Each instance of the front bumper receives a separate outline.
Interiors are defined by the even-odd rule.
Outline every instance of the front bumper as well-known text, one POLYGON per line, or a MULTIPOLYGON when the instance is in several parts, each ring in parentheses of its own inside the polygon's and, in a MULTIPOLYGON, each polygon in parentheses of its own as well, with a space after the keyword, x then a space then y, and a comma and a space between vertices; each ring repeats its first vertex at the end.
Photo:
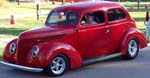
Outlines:
POLYGON ((24 66, 13 64, 2 61, 0 61, 1 64, 12 67, 18 69, 26 71, 35 72, 42 72, 43 70, 43 68, 36 68, 24 66))

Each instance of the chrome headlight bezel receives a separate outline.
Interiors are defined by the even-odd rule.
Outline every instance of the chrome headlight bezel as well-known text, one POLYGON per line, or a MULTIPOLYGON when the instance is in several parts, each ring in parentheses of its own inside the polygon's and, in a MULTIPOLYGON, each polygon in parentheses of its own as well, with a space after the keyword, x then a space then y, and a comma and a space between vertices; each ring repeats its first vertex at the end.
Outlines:
POLYGON ((9 48, 9 52, 10 54, 14 54, 16 51, 16 47, 17 47, 16 43, 11 43, 9 48))
POLYGON ((40 50, 38 46, 36 44, 32 49, 33 58, 34 56, 35 58, 38 54, 40 50))

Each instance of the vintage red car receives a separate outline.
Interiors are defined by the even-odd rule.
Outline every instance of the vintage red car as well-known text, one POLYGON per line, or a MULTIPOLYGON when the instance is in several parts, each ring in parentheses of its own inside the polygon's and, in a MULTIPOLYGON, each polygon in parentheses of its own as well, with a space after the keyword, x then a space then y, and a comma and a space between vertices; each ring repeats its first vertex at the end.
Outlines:
POLYGON ((139 50, 147 46, 146 39, 144 35, 141 31, 136 28, 135 22, 130 16, 127 10, 124 6, 118 3, 112 2, 107 2, 80 2, 54 8, 49 14, 46 21, 44 26, 25 31, 21 33, 17 39, 15 39, 8 43, 4 51, 3 59, 4 59, 1 63, 8 66, 23 70, 35 72, 41 72, 45 70, 52 76, 59 76, 63 74, 66 70, 80 67, 84 65, 103 60, 119 56, 121 56, 125 59, 134 59, 138 54, 139 50))

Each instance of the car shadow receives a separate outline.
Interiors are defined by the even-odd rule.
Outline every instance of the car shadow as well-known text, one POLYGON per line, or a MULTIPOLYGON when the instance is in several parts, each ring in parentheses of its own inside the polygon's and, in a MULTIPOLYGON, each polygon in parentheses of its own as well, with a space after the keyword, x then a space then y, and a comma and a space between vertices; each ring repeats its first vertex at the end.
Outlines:
MULTIPOLYGON (((117 57, 112 59, 107 60, 94 63, 92 63, 88 65, 83 66, 79 68, 70 70, 66 72, 63 76, 60 76, 60 78, 62 77, 63 78, 66 76, 70 76, 68 75, 79 73, 84 72, 90 69, 92 69, 92 66, 96 65, 95 64, 99 66, 103 66, 102 67, 106 65, 107 64, 109 64, 117 62, 122 62, 122 61, 121 57, 117 57)), ((51 78, 51 77, 48 73, 44 72, 39 73, 31 72, 20 70, 13 68, 12 70, 11 68, 11 73, 12 71, 14 72, 10 74, 13 75, 20 75, 21 77, 22 78, 28 78, 26 77, 31 78, 38 78, 36 77, 41 78, 51 78)), ((20 76, 15 76, 18 77, 20 76)), ((52 78, 54 78, 53 76, 52 78)), ((57 78, 59 78, 58 76, 57 78)))
MULTIPOLYGON (((102 61, 89 64, 76 69, 73 69, 68 71, 63 75, 59 77, 56 78, 71 78, 68 76, 71 76, 75 74, 79 74, 83 72, 86 72, 88 70, 93 69, 94 66, 97 66, 102 68, 107 65, 115 64, 117 62, 124 62, 124 61, 121 57, 118 57, 114 58, 102 61)), ((44 72, 38 73, 25 71, 16 69, 12 69, 13 72, 18 75, 18 74, 23 76, 23 78, 53 78, 55 77, 51 77, 48 73, 44 72)))

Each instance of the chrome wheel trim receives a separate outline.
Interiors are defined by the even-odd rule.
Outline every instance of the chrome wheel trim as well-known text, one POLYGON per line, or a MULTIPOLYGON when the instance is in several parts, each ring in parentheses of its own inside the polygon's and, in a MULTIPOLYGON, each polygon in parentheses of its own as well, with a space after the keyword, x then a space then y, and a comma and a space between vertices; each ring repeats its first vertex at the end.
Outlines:
POLYGON ((61 57, 57 57, 53 59, 51 65, 51 70, 53 73, 58 75, 64 72, 66 68, 66 64, 65 60, 61 57))
POLYGON ((138 48, 138 45, 136 41, 134 40, 130 40, 130 41, 128 45, 128 51, 131 56, 135 56, 137 52, 138 48))

